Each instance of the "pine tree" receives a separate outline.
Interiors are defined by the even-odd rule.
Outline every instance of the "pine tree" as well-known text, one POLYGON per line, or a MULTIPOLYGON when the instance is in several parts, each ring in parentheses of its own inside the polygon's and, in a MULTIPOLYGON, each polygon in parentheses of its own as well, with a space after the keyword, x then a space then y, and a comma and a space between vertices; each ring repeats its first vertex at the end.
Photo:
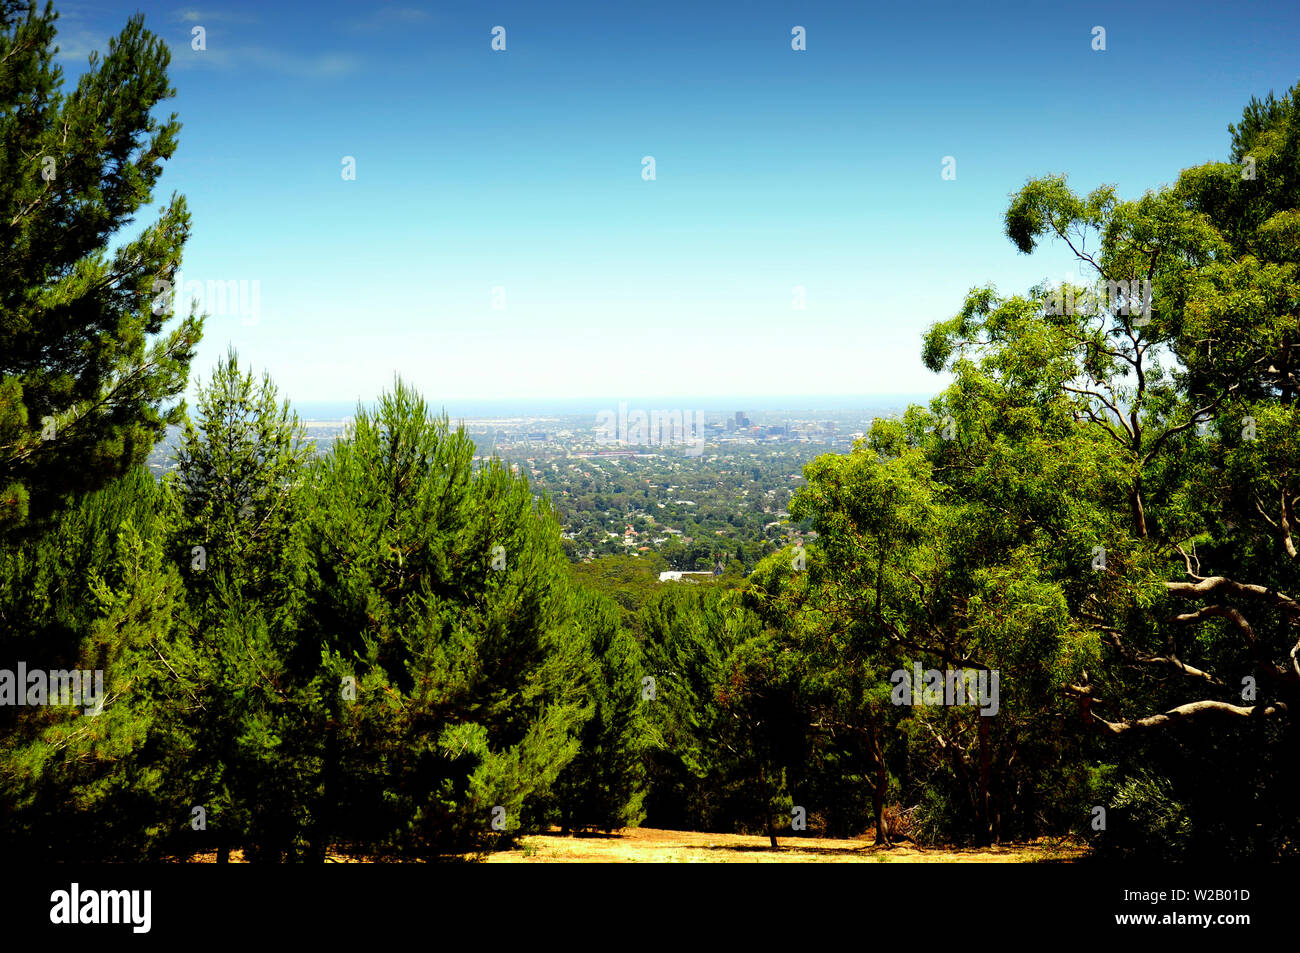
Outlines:
POLYGON ((13 671, 17 660, 44 672, 77 670, 101 673, 104 691, 100 714, 88 713, 85 706, 0 707, 0 837, 11 851, 33 852, 47 858, 77 858, 89 840, 103 859, 134 859, 158 852, 184 824, 183 805, 168 777, 184 747, 166 726, 183 715, 193 700, 182 674, 190 668, 189 644, 179 623, 184 610, 182 582, 166 551, 176 519, 175 500, 146 471, 139 469, 60 512, 47 534, 0 551, 0 623, 7 633, 0 668, 13 671))
POLYGON ((463 430, 450 431, 446 417, 433 418, 420 397, 399 381, 374 412, 358 407, 353 434, 335 444, 314 480, 313 543, 320 583, 312 612, 338 687, 328 695, 332 722, 326 737, 326 800, 332 811, 329 836, 387 851, 447 852, 483 848, 521 828, 525 812, 542 799, 578 747, 577 731, 591 712, 581 695, 583 645, 571 632, 565 567, 557 519, 548 505, 535 502, 526 481, 493 462, 474 470, 474 446, 463 430))
POLYGON ((666 591, 642 611, 646 673, 656 680, 655 701, 647 708, 655 742, 648 757, 652 785, 646 803, 650 824, 691 829, 763 828, 776 846, 777 815, 788 814, 790 800, 787 782, 804 721, 794 709, 795 699, 789 667, 794 660, 763 627, 760 618, 727 592, 691 586, 666 591))
POLYGON ((607 831, 638 825, 643 818, 647 781, 645 759, 652 738, 647 711, 657 694, 654 682, 646 680, 639 642, 620 623, 619 606, 611 600, 580 588, 575 593, 575 630, 589 650, 585 683, 594 705, 592 716, 582 728, 580 751, 556 781, 552 810, 564 830, 592 827, 607 831))
POLYGON ((219 363, 210 382, 199 387, 197 421, 187 419, 177 467, 177 488, 184 516, 177 546, 185 573, 196 662, 191 674, 201 704, 189 729, 193 742, 186 772, 194 802, 205 808, 220 862, 234 846, 244 846, 253 858, 279 859, 300 850, 310 812, 306 801, 310 778, 318 773, 316 681, 320 676, 318 651, 312 664, 304 664, 298 636, 308 572, 304 534, 302 484, 311 449, 302 427, 267 374, 257 383, 251 372, 241 373, 233 350, 219 363))
POLYGON ((170 55, 163 41, 144 28, 141 14, 131 18, 101 61, 94 53, 75 90, 65 94, 61 69, 54 65, 55 13, 20 0, 0 0, 0 535, 49 516, 68 495, 94 489, 138 466, 180 411, 162 406, 183 392, 189 363, 201 332, 201 319, 191 314, 165 335, 163 308, 155 314, 156 281, 165 281, 178 265, 190 223, 183 198, 174 196, 155 224, 109 253, 108 245, 151 198, 164 161, 174 154, 179 126, 174 114, 161 124, 149 112, 173 92, 166 75, 170 55))
POLYGON ((178 454, 178 491, 183 509, 188 588, 194 603, 210 620, 223 612, 221 592, 262 608, 274 628, 288 634, 301 610, 306 576, 305 544, 302 529, 302 484, 313 449, 300 422, 267 374, 256 382, 251 371, 241 374, 237 356, 232 349, 215 369, 211 382, 198 388, 197 421, 187 417, 178 454))

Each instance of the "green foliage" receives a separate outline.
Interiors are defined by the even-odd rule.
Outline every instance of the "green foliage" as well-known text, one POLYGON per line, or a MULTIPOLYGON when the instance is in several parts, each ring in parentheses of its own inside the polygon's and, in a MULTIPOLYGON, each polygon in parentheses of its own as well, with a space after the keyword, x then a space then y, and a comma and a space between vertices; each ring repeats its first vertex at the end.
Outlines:
MULTIPOLYGON (((925 346, 927 364, 953 372, 955 383, 933 410, 953 423, 952 439, 929 446, 945 495, 968 508, 967 524, 991 542, 1020 544, 1017 577, 1038 576, 1037 586, 1057 604, 1017 594, 1015 616, 1036 603, 1055 618, 1061 663, 1016 686, 1036 698, 1067 697, 1080 725, 1105 737, 1144 735, 1179 721, 1195 726, 1183 740, 1121 751, 1120 769, 1158 772, 1121 790, 1128 804, 1150 803, 1169 786, 1197 830, 1215 829, 1224 854, 1274 856, 1294 849, 1294 816, 1272 803, 1264 780, 1293 774, 1269 735, 1275 730, 1294 738, 1300 671, 1295 665, 1300 583, 1293 532, 1300 405, 1295 361, 1300 295, 1296 235, 1299 186, 1295 89, 1279 100, 1253 101, 1233 133, 1232 161, 1186 169, 1175 185, 1123 203, 1108 189, 1077 197, 1059 175, 1032 181, 1011 200, 1007 234, 1026 253, 1045 235, 1064 241, 1101 282, 1150 281, 1149 311, 1112 295, 1062 308, 1074 292, 1034 288, 1027 297, 1002 298, 988 288, 972 292, 959 316, 931 328, 925 346), (1239 795, 1231 815, 1257 818, 1253 825, 1227 822, 1203 790, 1230 777, 1239 795), (1186 766, 1221 750, 1249 751, 1234 770, 1187 771, 1186 766), (1251 827, 1274 832, 1262 841, 1251 827), (989 535, 1001 523, 1003 540, 989 535)), ((1183 833, 1142 808, 1137 851, 1181 851, 1183 833)), ((1017 638, 1001 622, 1015 618, 1001 611, 992 642, 1009 647, 1017 638)), ((989 560, 988 549, 969 539, 965 546, 989 560)), ((1025 646, 1048 648, 1051 638, 1033 637, 1025 646)))
POLYGON ((504 808, 505 832, 517 830, 526 807, 541 799, 579 748, 578 730, 590 714, 590 700, 583 697, 584 644, 572 631, 565 567, 554 514, 533 499, 527 483, 494 462, 475 472, 470 466, 474 448, 462 430, 450 431, 445 417, 433 419, 422 400, 400 381, 374 412, 359 407, 353 435, 337 444, 313 475, 311 498, 312 545, 320 581, 313 592, 312 623, 333 671, 356 677, 356 701, 328 695, 327 757, 339 763, 328 799, 339 806, 334 822, 340 835, 393 850, 444 851, 483 846, 492 835, 493 808, 504 808))
POLYGON ((645 556, 603 556, 588 562, 571 564, 570 571, 575 582, 616 602, 620 610, 620 623, 640 634, 637 621, 639 611, 661 591, 662 585, 659 581, 659 573, 668 568, 667 561, 658 554, 652 553, 645 556))
POLYGON ((1168 779, 1143 772, 1115 783, 1105 800, 1111 805, 1106 816, 1106 829, 1099 839, 1099 855, 1114 858, 1139 858, 1145 861, 1173 861, 1186 859, 1196 832, 1184 806, 1178 799, 1168 779))
POLYGON ((580 589, 575 592, 575 635, 589 646, 589 661, 584 677, 586 690, 593 703, 592 715, 581 730, 579 752, 558 776, 552 796, 552 812, 563 829, 596 828, 606 831, 638 825, 644 816, 643 804, 646 794, 645 756, 653 740, 647 714, 658 688, 646 680, 640 643, 621 624, 616 606, 607 599, 580 589))
POLYGON ((298 642, 298 622, 305 605, 308 570, 302 485, 309 451, 302 428, 267 376, 255 384, 251 373, 241 374, 233 351, 217 367, 210 383, 199 388, 197 421, 186 420, 175 485, 183 508, 177 550, 185 570, 195 662, 187 674, 194 702, 192 715, 176 728, 189 740, 185 788, 192 802, 208 811, 209 840, 216 844, 221 861, 234 846, 244 847, 251 856, 275 860, 307 851, 308 793, 320 770, 319 731, 325 714, 319 702, 319 656, 298 642))
POLYGON ((168 491, 139 470, 80 500, 57 518, 49 535, 0 553, 0 586, 5 630, 16 634, 5 641, 0 667, 12 671, 21 660, 31 669, 101 671, 104 691, 100 714, 87 713, 86 706, 0 707, 0 828, 12 850, 53 858, 82 856, 86 842, 94 843, 101 857, 126 859, 143 856, 166 841, 170 817, 181 820, 167 796, 167 775, 178 753, 173 737, 162 729, 184 693, 175 670, 184 668, 188 645, 177 629, 183 612, 183 583, 164 551, 175 510, 168 491))
POLYGON ((149 114, 160 101, 174 94, 165 74, 171 56, 162 40, 144 28, 142 14, 132 17, 101 62, 96 55, 72 92, 63 91, 62 70, 54 64, 55 18, 51 7, 5 0, 0 7, 0 240, 5 266, 0 272, 0 533, 11 533, 31 520, 46 520, 69 495, 88 492, 136 467, 181 411, 162 406, 183 392, 189 363, 201 332, 201 319, 191 315, 163 336, 165 316, 153 314, 154 282, 177 268, 190 225, 183 198, 173 197, 154 225, 108 252, 109 243, 149 201, 165 160, 174 154, 179 126, 174 114, 162 124, 149 114))
POLYGON ((268 613, 268 623, 278 631, 292 628, 306 582, 302 484, 312 448, 288 401, 279 402, 277 388, 266 374, 256 385, 251 372, 241 375, 233 350, 217 367, 209 385, 199 387, 197 423, 187 417, 178 457, 178 491, 183 508, 182 548, 192 556, 194 547, 203 547, 203 569, 190 568, 187 585, 196 611, 207 616, 230 608, 220 593, 250 602, 268 613))
POLYGON ((754 614, 730 594, 714 589, 681 586, 666 591, 642 611, 647 673, 655 679, 656 695, 649 714, 659 741, 650 758, 651 793, 646 805, 650 824, 712 830, 769 830, 778 812, 788 817, 789 791, 785 769, 799 765, 804 719, 797 711, 791 666, 797 664, 754 614))

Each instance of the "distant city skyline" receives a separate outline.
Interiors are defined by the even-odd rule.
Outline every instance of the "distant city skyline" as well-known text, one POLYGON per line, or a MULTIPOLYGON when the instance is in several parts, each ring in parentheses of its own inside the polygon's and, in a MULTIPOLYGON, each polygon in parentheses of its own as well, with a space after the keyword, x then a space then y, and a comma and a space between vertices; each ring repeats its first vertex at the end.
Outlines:
MULTIPOLYGON (((1251 97, 1284 91, 1297 79, 1300 8, 1293 4, 1244 5, 1229 12, 1200 3, 1095 3, 1076 8, 1015 0, 992 9, 970 4, 868 5, 847 2, 700 4, 531 3, 358 5, 352 2, 180 4, 167 0, 59 4, 65 90, 138 8, 172 50, 173 109, 182 122, 177 155, 166 164, 154 197, 185 194, 194 221, 182 268, 213 311, 192 369, 205 379, 229 345, 295 400, 374 399, 399 374, 435 403, 466 400, 629 399, 628 393, 932 392, 946 385, 919 360, 924 329, 958 311, 969 288, 992 282, 1008 294, 1074 273, 1073 257, 1058 244, 1022 257, 1002 234, 1007 197, 1030 177, 1065 172, 1076 190, 1111 182, 1126 199, 1173 181, 1183 167, 1227 157, 1228 130, 1251 97), (504 28, 505 50, 491 48, 496 26, 504 28)), ((133 229, 149 226, 154 212, 142 209, 133 229)))

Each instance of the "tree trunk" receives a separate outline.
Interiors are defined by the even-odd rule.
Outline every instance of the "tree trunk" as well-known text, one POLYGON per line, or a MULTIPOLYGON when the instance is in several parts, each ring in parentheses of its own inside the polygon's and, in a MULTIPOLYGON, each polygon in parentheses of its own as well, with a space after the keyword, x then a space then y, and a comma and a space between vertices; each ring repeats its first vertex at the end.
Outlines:
POLYGON ((888 824, 884 816, 885 802, 888 791, 888 771, 879 742, 878 730, 874 728, 868 734, 871 755, 873 760, 874 781, 872 789, 872 802, 875 819, 875 846, 893 847, 888 824))
POLYGON ((883 814, 885 795, 878 776, 872 792, 873 809, 875 816, 875 846, 893 847, 889 836, 888 827, 883 814))
POLYGON ((310 838, 310 859, 316 863, 325 863, 335 828, 333 807, 338 785, 338 733, 336 724, 330 722, 327 727, 325 741, 325 756, 322 783, 322 792, 310 838))
POLYGON ((1141 494, 1141 481, 1136 479, 1130 493, 1130 502, 1131 512, 1135 534, 1140 538, 1146 539, 1148 535, 1143 504, 1141 494))
POLYGON ((991 769, 991 751, 989 743, 989 723, 987 718, 979 716, 979 762, 978 789, 976 801, 979 841, 981 846, 986 846, 992 842, 993 827, 991 819, 989 790, 991 769))
POLYGON ((772 810, 773 794, 769 785, 765 768, 760 767, 760 783, 764 799, 764 808, 767 831, 772 849, 779 849, 772 810))

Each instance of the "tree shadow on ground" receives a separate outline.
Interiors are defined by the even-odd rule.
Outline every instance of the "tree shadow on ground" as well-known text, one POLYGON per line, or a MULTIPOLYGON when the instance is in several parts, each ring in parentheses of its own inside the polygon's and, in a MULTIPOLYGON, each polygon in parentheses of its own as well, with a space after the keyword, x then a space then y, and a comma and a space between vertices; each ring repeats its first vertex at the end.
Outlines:
POLYGON ((545 832, 545 836, 549 836, 582 839, 601 839, 614 840, 623 839, 625 835, 615 832, 607 832, 595 830, 573 830, 566 832, 557 829, 545 832))
POLYGON ((794 853, 819 856, 865 856, 874 854, 888 855, 888 848, 877 848, 869 843, 849 845, 838 847, 804 844, 795 839, 791 840, 774 849, 769 845, 737 845, 725 844, 691 845, 688 850, 704 850, 730 853, 779 855, 785 853, 794 853))

